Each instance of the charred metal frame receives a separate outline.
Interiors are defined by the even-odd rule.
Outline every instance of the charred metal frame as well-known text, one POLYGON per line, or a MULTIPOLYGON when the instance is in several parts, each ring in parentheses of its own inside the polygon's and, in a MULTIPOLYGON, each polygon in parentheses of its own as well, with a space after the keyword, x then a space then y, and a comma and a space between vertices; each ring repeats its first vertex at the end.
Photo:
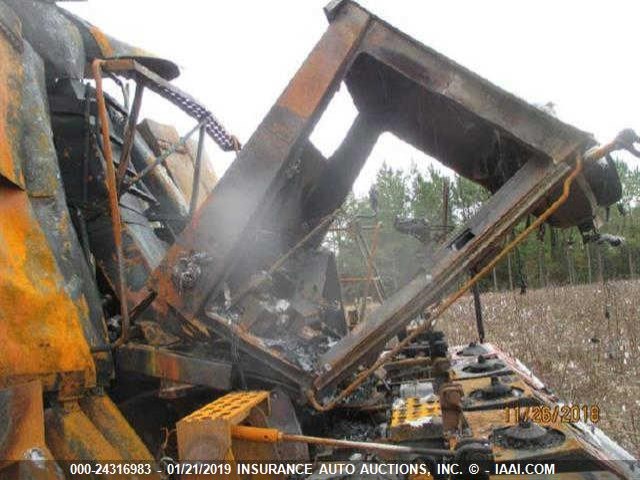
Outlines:
MULTIPOLYGON (((392 70, 408 82, 466 111, 519 144, 526 155, 516 173, 493 190, 494 194, 475 217, 460 231, 453 234, 436 256, 435 266, 385 301, 366 323, 349 334, 321 357, 313 383, 314 390, 323 391, 332 387, 361 364, 371 361, 389 339, 426 307, 439 299, 456 278, 481 264, 524 214, 541 210, 558 192, 558 185, 571 169, 571 160, 595 143, 590 136, 540 111, 406 36, 351 1, 333 2, 326 10, 330 23, 326 32, 217 186, 215 193, 206 200, 152 275, 150 287, 156 294, 155 311, 164 312, 168 305, 188 322, 197 319, 217 334, 229 339, 239 338, 241 349, 268 362, 271 367, 298 385, 309 387, 309 375, 273 353, 256 337, 232 325, 224 314, 207 307, 209 301, 218 296, 238 259, 249 256, 251 248, 251 230, 290 179, 292 170, 304 152, 311 132, 343 79, 352 83, 359 80, 352 75, 355 61, 364 56, 392 70), (179 291, 171 280, 171 271, 180 261, 195 252, 206 256, 211 260, 191 289, 179 291)), ((318 179, 304 209, 306 216, 300 220, 312 227, 342 203, 359 171, 385 127, 386 113, 367 110, 367 98, 358 98, 359 114, 343 142, 318 179)), ((594 207, 588 184, 582 179, 566 206, 556 212, 559 222, 594 217, 594 207)))
POLYGON ((199 385, 225 391, 231 389, 232 385, 231 379, 232 365, 227 362, 210 360, 183 354, 163 348, 130 343, 119 348, 116 353, 116 363, 121 371, 129 371, 144 374, 148 376, 193 385, 199 385))

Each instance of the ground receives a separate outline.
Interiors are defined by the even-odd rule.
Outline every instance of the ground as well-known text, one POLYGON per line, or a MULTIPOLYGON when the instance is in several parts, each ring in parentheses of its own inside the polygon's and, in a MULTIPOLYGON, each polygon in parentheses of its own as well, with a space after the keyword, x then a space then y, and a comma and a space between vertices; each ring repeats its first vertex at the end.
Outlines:
MULTIPOLYGON (((482 295, 483 310, 487 340, 521 360, 566 403, 596 405, 600 407, 602 417, 598 426, 635 456, 640 454, 640 281, 620 281, 601 284, 556 287, 529 291, 524 295, 514 292, 489 293, 482 295)), ((462 344, 476 339, 475 315, 471 296, 465 296, 450 308, 440 320, 439 325, 447 334, 450 345, 462 344)))

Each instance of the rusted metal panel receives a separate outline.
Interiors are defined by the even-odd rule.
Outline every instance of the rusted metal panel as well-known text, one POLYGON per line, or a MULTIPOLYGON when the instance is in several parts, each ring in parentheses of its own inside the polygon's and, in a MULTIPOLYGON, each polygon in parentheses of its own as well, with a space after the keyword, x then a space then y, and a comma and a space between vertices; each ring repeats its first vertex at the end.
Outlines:
MULTIPOLYGON (((0 64, 0 177, 5 179, 20 187, 24 188, 24 179, 21 166, 21 162, 17 161, 19 145, 17 141, 19 126, 12 120, 18 117, 22 99, 21 85, 23 84, 23 67, 21 53, 15 49, 14 42, 9 41, 7 34, 0 33, 0 56, 3 60, 0 64)), ((23 41, 19 36, 19 22, 11 10, 0 2, 1 7, 0 14, 0 22, 7 27, 2 28, 10 33, 11 37, 15 35, 21 46, 23 41), (18 33, 13 33, 15 29, 18 33)))
MULTIPOLYGON (((106 344, 106 333, 102 319, 102 309, 71 223, 61 184, 56 155, 52 140, 44 89, 45 82, 42 61, 26 41, 20 55, 7 50, 1 70, 15 63, 15 76, 2 78, 0 95, 10 95, 0 102, 3 108, 1 124, 8 126, 1 133, 11 135, 11 141, 1 142, 1 163, 11 162, 11 171, 19 173, 19 178, 4 170, 0 175, 11 182, 0 182, 2 219, 0 256, 4 257, 0 284, 4 337, 9 344, 0 357, 1 384, 6 385, 17 380, 41 377, 46 390, 62 388, 66 373, 75 372, 83 375, 83 382, 73 382, 74 387, 80 389, 96 384, 96 373, 89 349, 103 349, 106 344), (16 188, 16 182, 25 190, 16 188)), ((102 381, 108 380, 111 371, 109 352, 102 352, 95 355, 102 381)), ((0 35, 0 48, 10 48, 0 35)))
POLYGON ((61 13, 61 9, 54 4, 44 4, 34 1, 12 0, 2 0, 14 10, 21 20, 24 37, 43 59, 51 70, 52 74, 65 77, 82 78, 85 64, 85 51, 82 37, 77 27, 61 13))
POLYGON ((83 78, 86 64, 97 58, 134 57, 143 64, 153 69, 168 80, 179 76, 179 70, 176 64, 165 59, 160 58, 138 47, 129 45, 104 33, 98 28, 51 2, 41 2, 33 0, 2 0, 15 10, 22 22, 25 37, 55 72, 58 77, 83 78))
POLYGON ((56 462, 51 453, 46 447, 30 449, 27 453, 28 460, 15 463, 4 469, 0 469, 0 480, 66 480, 63 471, 56 462))
POLYGON ((171 80, 179 76, 180 72, 179 67, 174 62, 158 56, 139 47, 130 45, 118 39, 106 34, 99 28, 63 9, 59 9, 61 13, 73 21, 77 26, 83 38, 86 54, 86 61, 89 63, 97 58, 106 58, 134 60, 155 72, 165 80, 171 80))
MULTIPOLYGON (((133 429, 127 422, 120 411, 107 395, 101 395, 90 395, 82 398, 79 402, 81 409, 103 436, 118 452, 124 460, 144 462, 156 462, 153 456, 142 442, 133 429)), ((153 472, 151 478, 160 478, 153 472)))
MULTIPOLYGON (((11 389, 0 392, 0 418, 7 419, 7 426, 11 443, 0 444, 0 473, 4 462, 20 460, 19 473, 27 476, 13 478, 32 478, 43 479, 64 478, 54 461, 53 451, 56 460, 66 460, 119 461, 124 460, 154 462, 152 456, 115 406, 106 396, 89 396, 81 400, 82 409, 74 401, 58 404, 43 413, 42 390, 38 381, 28 384, 16 386, 11 389), (25 470, 32 463, 40 463, 39 469, 25 470), (29 472, 35 473, 34 477, 25 474, 29 472)), ((160 478, 153 472, 150 478, 160 478)), ((0 430, 0 438, 3 438, 3 430, 0 430)))
POLYGON ((301 272, 299 286, 293 297, 292 306, 302 314, 303 318, 322 318, 323 323, 339 335, 345 335, 347 328, 335 256, 331 251, 318 250, 298 260, 299 264, 295 268, 295 272, 301 272), (309 313, 305 315, 305 305, 309 309, 309 313))
POLYGON ((15 385, 9 388, 0 390, 0 440, 0 470, 10 462, 24 460, 24 455, 30 448, 45 447, 44 432, 44 414, 42 396, 42 387, 38 381, 15 385))
MULTIPOLYGON (((165 251, 165 245, 158 239, 149 220, 144 216, 144 212, 148 207, 145 202, 129 194, 125 194, 120 199, 120 204, 127 207, 122 209, 122 244, 124 260, 124 276, 127 287, 125 296, 131 309, 143 302, 149 295, 149 291, 145 287, 150 273, 160 261, 165 251)), ((113 258, 114 246, 113 238, 110 236, 111 224, 108 214, 93 218, 88 223, 88 232, 93 254, 95 255, 97 265, 104 274, 108 283, 114 292, 118 292, 118 279, 117 264, 113 258)))
POLYGON ((83 372, 84 381, 82 387, 95 384, 95 367, 84 335, 78 310, 64 288, 64 282, 46 239, 33 213, 26 193, 16 188, 0 186, 0 314, 0 335, 3 339, 4 346, 0 351, 0 384, 7 385, 19 380, 40 378, 46 390, 58 389, 61 373, 77 371, 83 372))
POLYGON ((183 383, 194 385, 202 385, 221 390, 229 390, 231 386, 231 379, 232 367, 230 363, 220 360, 215 360, 183 354, 166 348, 151 347, 146 345, 128 344, 118 349, 116 358, 118 369, 123 372, 133 372, 183 383))
POLYGON ((37 380, 29 383, 18 384, 6 389, 0 390, 0 433, 0 480, 64 480, 62 472, 45 443, 43 399, 42 385, 37 380))
POLYGON ((45 411, 45 436, 47 445, 57 460, 62 461, 84 460, 101 461, 122 461, 123 457, 114 446, 109 443, 98 429, 74 401, 70 401, 62 404, 57 404, 45 411))
MULTIPOLYGON (((266 419, 263 426, 274 428, 286 433, 293 434, 302 434, 301 426, 294 407, 290 397, 279 389, 271 390, 270 397, 270 414, 266 419)), ((309 450, 308 445, 301 443, 284 443, 278 446, 279 457, 281 460, 303 462, 309 460, 309 450)))
POLYGON ((20 159, 25 178, 25 186, 30 199, 32 209, 46 238, 64 280, 65 290, 76 306, 83 331, 91 349, 103 352, 96 355, 101 382, 107 382, 112 371, 110 354, 106 351, 107 339, 103 318, 102 306, 94 278, 89 269, 73 224, 63 188, 58 160, 53 140, 45 89, 45 76, 42 62, 29 44, 25 44, 23 55, 24 69, 24 79, 21 110, 22 118, 22 128, 19 133, 21 141, 20 159))

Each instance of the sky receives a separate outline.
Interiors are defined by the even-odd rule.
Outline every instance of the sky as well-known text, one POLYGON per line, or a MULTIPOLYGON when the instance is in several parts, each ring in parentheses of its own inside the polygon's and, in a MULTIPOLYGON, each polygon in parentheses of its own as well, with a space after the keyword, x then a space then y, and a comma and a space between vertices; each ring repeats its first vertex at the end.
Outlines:
MULTIPOLYGON (((401 30, 503 88, 532 103, 541 104, 553 102, 559 118, 595 135, 600 142, 608 142, 622 129, 630 127, 640 132, 640 52, 638 48, 638 23, 640 19, 640 2, 633 0, 588 1, 528 0, 448 0, 361 0, 360 4, 401 30)), ((205 104, 229 130, 245 144, 327 27, 327 21, 322 10, 327 1, 319 0, 89 0, 85 2, 65 2, 60 4, 121 40, 173 60, 183 71, 175 83, 205 104)), ((409 169, 413 163, 422 171, 438 163, 389 134, 383 134, 354 186, 357 196, 365 195, 383 161, 395 168, 409 169)), ((323 153, 330 154, 340 142, 356 113, 346 89, 341 88, 310 138, 323 153)), ((192 127, 191 120, 151 94, 145 93, 142 115, 174 124, 182 134, 192 127)), ((234 154, 222 152, 210 141, 207 150, 217 173, 221 175, 234 159, 234 154)), ((626 155, 624 159, 637 166, 640 161, 626 155)))

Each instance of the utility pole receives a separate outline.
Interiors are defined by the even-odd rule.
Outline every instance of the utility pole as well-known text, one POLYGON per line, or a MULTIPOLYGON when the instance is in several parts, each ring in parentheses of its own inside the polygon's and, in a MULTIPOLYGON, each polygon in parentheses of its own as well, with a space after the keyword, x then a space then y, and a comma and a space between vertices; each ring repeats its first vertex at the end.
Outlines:
POLYGON ((591 284, 592 282, 592 271, 591 250, 591 243, 586 243, 585 247, 586 253, 587 266, 588 276, 588 283, 591 284))
POLYGON ((443 214, 442 223, 445 237, 448 232, 449 218, 449 205, 450 187, 448 178, 445 178, 443 182, 442 197, 443 210, 443 214))

